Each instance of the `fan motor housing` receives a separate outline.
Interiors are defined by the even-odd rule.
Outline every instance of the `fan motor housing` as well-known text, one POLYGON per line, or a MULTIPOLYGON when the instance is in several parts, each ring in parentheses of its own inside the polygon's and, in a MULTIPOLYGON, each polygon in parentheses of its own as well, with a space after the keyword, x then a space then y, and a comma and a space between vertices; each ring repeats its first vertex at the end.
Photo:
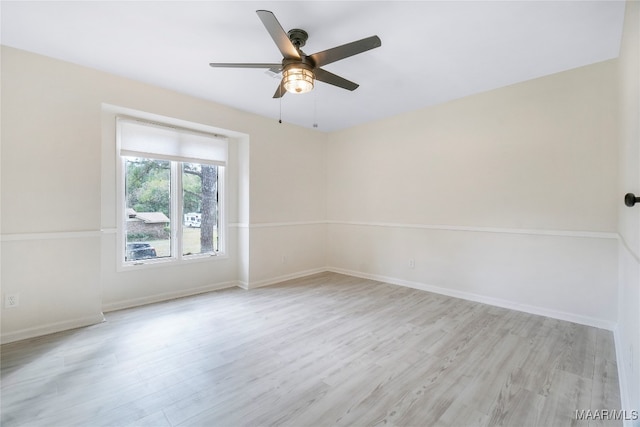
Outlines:
POLYGON ((285 68, 290 65, 295 64, 303 66, 304 68, 308 68, 313 70, 315 68, 315 64, 311 58, 303 54, 302 54, 300 59, 283 59, 282 64, 282 68, 285 68))
POLYGON ((301 29, 290 29, 287 34, 291 42, 295 46, 299 49, 305 45, 308 38, 308 33, 301 29))

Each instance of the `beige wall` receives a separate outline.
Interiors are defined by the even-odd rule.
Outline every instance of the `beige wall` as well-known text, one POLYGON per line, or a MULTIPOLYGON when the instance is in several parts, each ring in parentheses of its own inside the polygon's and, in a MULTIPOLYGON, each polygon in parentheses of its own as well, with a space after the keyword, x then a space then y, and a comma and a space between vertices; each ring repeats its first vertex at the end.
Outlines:
POLYGON ((264 284, 265 280, 302 274, 324 268, 324 230, 319 230, 315 222, 324 217, 325 197, 325 135, 159 88, 56 60, 10 48, 2 47, 2 223, 2 293, 20 293, 20 307, 9 309, 0 308, 3 342, 96 322, 102 318, 102 311, 226 286, 264 284), (129 272, 117 272, 115 256, 116 233, 115 149, 112 122, 114 106, 121 109, 191 122, 221 129, 232 137, 227 181, 229 237, 228 257, 220 260, 129 272), (250 258, 272 253, 273 248, 280 248, 278 258, 287 257, 275 270, 250 258), (291 245, 300 244, 299 235, 315 237, 300 251, 291 245), (253 222, 260 223, 260 232, 253 232, 253 222))
POLYGON ((626 12, 623 38, 618 66, 619 96, 619 121, 618 126, 620 165, 619 171, 618 208, 618 230, 621 237, 619 244, 619 269, 620 273, 618 315, 618 325, 616 331, 616 340, 619 375, 621 382, 623 405, 627 410, 640 410, 640 206, 629 208, 622 204, 622 195, 629 192, 640 195, 640 3, 629 1, 626 5, 626 12))
POLYGON ((615 62, 602 63, 534 80, 339 132, 329 135, 328 219, 487 227, 500 227, 551 230, 582 230, 612 232, 616 230, 616 192, 617 157, 615 149, 615 62))
POLYGON ((298 276, 324 270, 325 232, 324 224, 326 200, 325 184, 326 168, 326 134, 291 126, 281 126, 274 120, 264 129, 257 131, 262 137, 256 142, 252 135, 251 152, 251 210, 249 287, 265 285, 298 276))
POLYGON ((327 262, 332 269, 546 315, 609 328, 616 322, 617 244, 616 240, 617 182, 615 61, 607 61, 394 117, 329 135, 327 166, 328 216, 329 220, 327 262))

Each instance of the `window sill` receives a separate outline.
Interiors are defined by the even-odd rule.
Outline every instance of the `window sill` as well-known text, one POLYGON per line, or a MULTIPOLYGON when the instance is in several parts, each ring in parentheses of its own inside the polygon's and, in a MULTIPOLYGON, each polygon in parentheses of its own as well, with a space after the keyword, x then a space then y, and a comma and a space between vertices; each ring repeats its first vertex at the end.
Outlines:
POLYGON ((120 272, 137 271, 143 269, 150 269, 164 267, 175 267, 188 264, 207 262, 215 262, 229 259, 229 256, 225 253, 220 253, 216 254, 192 255, 181 258, 148 259, 137 261, 121 263, 116 270, 120 272))

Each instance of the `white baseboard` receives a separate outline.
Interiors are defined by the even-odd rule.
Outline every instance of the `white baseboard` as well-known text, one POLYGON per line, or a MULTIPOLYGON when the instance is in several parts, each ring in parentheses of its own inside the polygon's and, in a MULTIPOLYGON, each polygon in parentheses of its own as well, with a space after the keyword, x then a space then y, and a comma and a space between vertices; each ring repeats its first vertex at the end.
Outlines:
POLYGON ((80 318, 67 320, 50 324, 20 330, 3 334, 0 337, 0 343, 3 344, 37 337, 64 331, 97 324, 105 321, 103 313, 100 313, 93 316, 89 316, 80 318))
MULTIPOLYGON (((256 282, 249 283, 242 281, 231 281, 212 284, 206 286, 178 291, 159 294, 138 298, 125 300, 107 304, 104 304, 102 308, 104 313, 149 304, 200 294, 233 287, 240 287, 247 290, 270 285, 293 279, 299 278, 326 271, 323 267, 289 274, 256 282)), ((0 344, 8 343, 78 328, 92 325, 106 321, 102 312, 99 315, 76 319, 73 319, 41 326, 29 328, 7 333, 0 335, 0 344)))
MULTIPOLYGON (((301 271, 253 282, 237 281, 229 281, 196 288, 110 303, 103 306, 103 311, 107 312, 189 296, 237 286, 247 290, 267 286, 324 272, 332 272, 416 289, 504 308, 548 317, 613 331, 615 340, 618 366, 624 367, 622 356, 623 352, 615 323, 600 319, 518 303, 512 301, 495 298, 391 277, 372 274, 334 267, 324 267, 301 271)), ((6 343, 90 325, 104 321, 104 317, 101 312, 99 316, 69 320, 39 327, 30 328, 0 335, 0 343, 6 343)), ((626 397, 626 386, 622 387, 626 377, 622 374, 620 382, 624 408, 626 397)))
POLYGON ((316 268, 297 272, 284 275, 268 279, 264 279, 259 281, 240 284, 238 285, 241 287, 248 290, 252 289, 271 285, 279 283, 286 281, 300 278, 328 271, 330 271, 326 268, 316 268))
POLYGON ((480 295, 472 293, 445 288, 391 277, 372 274, 334 267, 327 267, 326 271, 383 282, 395 285, 403 286, 462 299, 481 303, 513 310, 557 319, 608 330, 614 330, 615 326, 615 322, 550 309, 518 303, 512 301, 480 295))
POLYGON ((229 281, 203 286, 198 288, 194 288, 148 296, 139 298, 131 299, 103 305, 103 311, 107 312, 119 310, 149 304, 200 294, 227 288, 239 286, 238 281, 229 281))
POLYGON ((346 269, 331 267, 327 267, 308 270, 280 276, 255 282, 242 282, 237 285, 247 290, 270 285, 311 275, 324 272, 332 272, 361 278, 374 280, 395 285, 402 286, 476 302, 499 307, 575 323, 607 330, 614 331, 616 326, 615 322, 541 307, 524 304, 502 299, 461 291, 386 276, 370 274, 346 269))
MULTIPOLYGON (((630 412, 634 410, 638 411, 638 408, 632 408, 628 391, 630 387, 629 381, 630 375, 627 375, 627 365, 623 355, 627 354, 624 351, 622 339, 619 332, 619 328, 617 325, 613 330, 616 355, 616 359, 620 392, 621 404, 621 409, 630 412)), ((623 424, 624 427, 634 427, 633 421, 624 419, 623 424)))

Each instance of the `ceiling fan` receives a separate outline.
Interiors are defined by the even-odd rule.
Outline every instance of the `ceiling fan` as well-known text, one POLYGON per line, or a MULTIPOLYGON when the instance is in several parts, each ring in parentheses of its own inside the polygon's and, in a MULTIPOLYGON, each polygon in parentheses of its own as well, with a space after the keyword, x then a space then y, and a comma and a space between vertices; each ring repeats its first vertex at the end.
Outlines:
POLYGON ((210 67, 235 68, 265 68, 275 73, 282 72, 283 77, 273 97, 280 98, 287 92, 296 93, 306 93, 313 89, 315 79, 353 92, 359 85, 323 69, 323 66, 337 61, 381 46, 381 39, 377 36, 373 36, 309 55, 305 54, 301 49, 306 43, 308 36, 306 31, 295 28, 286 33, 273 13, 266 10, 257 10, 256 12, 282 54, 283 58, 282 63, 210 63, 210 67))

